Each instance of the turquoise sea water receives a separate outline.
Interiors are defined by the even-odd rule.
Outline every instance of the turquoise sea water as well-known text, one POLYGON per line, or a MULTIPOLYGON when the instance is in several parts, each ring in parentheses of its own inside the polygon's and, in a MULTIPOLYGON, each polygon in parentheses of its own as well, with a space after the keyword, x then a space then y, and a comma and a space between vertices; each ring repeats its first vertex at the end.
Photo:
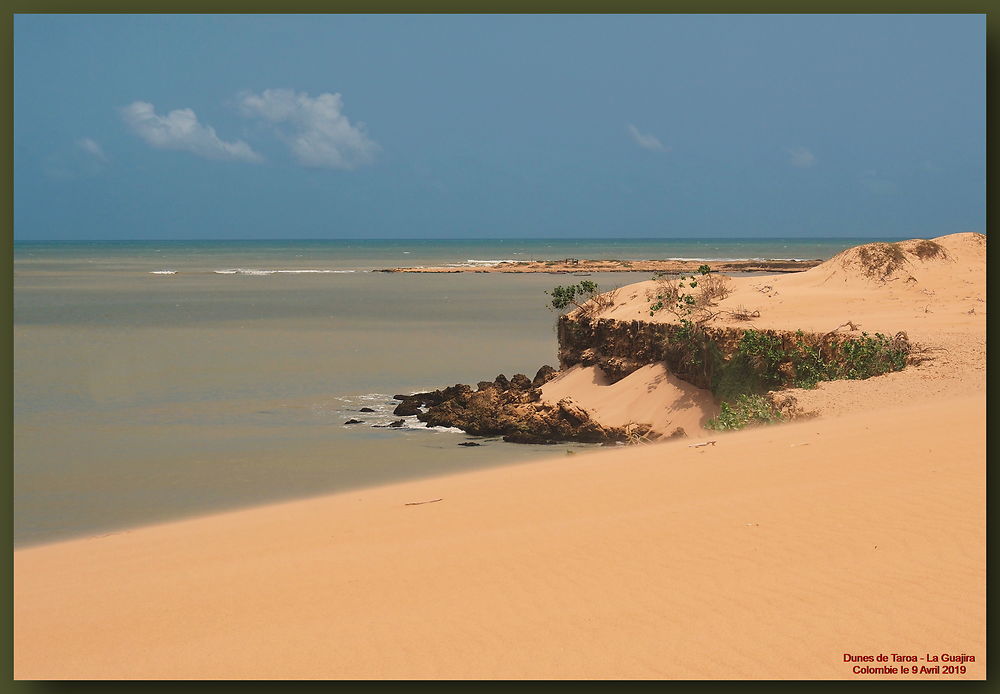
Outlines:
MULTIPOLYGON (((426 430, 410 417, 402 430, 372 427, 393 420, 391 395, 522 372, 530 376, 544 363, 556 365, 555 314, 546 309, 544 291, 560 281, 551 275, 446 274, 415 275, 368 272, 383 267, 494 262, 507 259, 616 258, 826 258, 847 247, 872 240, 619 240, 196 242, 18 242, 14 251, 14 537, 18 546, 248 505, 367 486, 388 481, 550 456, 578 446, 523 446, 488 440, 475 449, 456 445, 469 438, 457 431, 426 430), (343 426, 353 416, 365 424, 343 426)), ((647 278, 645 273, 617 273, 591 276, 607 289, 647 278)))

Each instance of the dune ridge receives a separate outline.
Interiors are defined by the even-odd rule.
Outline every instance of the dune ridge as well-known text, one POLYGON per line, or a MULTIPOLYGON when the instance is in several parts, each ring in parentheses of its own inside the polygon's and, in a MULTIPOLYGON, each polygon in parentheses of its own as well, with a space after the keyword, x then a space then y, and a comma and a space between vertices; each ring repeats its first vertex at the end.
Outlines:
MULTIPOLYGON (((795 399, 797 411, 811 415, 835 414, 865 409, 878 410, 895 406, 898 400, 916 397, 950 398, 985 390, 986 240, 982 234, 968 232, 942 236, 929 240, 914 239, 891 244, 879 243, 850 248, 806 272, 780 276, 729 278, 731 293, 711 309, 720 313, 708 326, 822 333, 833 332, 846 336, 905 331, 924 359, 900 371, 861 381, 825 381, 813 389, 790 388, 782 393, 795 399), (732 315, 740 309, 755 316, 743 321, 732 315)), ((626 421, 645 422, 652 408, 665 405, 663 390, 654 396, 657 385, 652 378, 631 381, 637 397, 615 407, 597 406, 599 388, 567 373, 577 384, 577 401, 600 423, 626 421)), ((650 296, 657 284, 650 280, 618 288, 614 305, 598 310, 586 306, 588 318, 622 321, 678 322, 667 310, 650 315, 650 296)), ((702 389, 698 396, 701 424, 718 410, 710 394, 702 389)), ((689 419, 690 433, 706 432, 689 419)), ((662 416, 654 430, 666 435, 662 416)), ((559 395, 573 397, 572 389, 560 388, 559 395)), ((577 308, 569 314, 570 319, 585 313, 577 308)))

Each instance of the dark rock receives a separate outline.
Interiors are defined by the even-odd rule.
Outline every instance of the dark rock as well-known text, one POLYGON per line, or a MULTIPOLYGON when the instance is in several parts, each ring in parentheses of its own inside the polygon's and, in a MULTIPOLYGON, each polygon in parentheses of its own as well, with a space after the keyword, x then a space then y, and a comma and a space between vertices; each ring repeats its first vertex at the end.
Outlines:
POLYGON ((643 366, 645 364, 638 363, 631 359, 620 357, 604 357, 602 356, 597 358, 597 364, 612 383, 619 381, 643 366))
POLYGON ((463 384, 457 384, 441 390, 437 390, 430 392, 425 392, 408 395, 395 395, 394 399, 399 400, 404 404, 411 404, 417 406, 433 406, 454 398, 463 393, 468 392, 472 392, 470 386, 463 384))
POLYGON ((367 407, 363 407, 359 409, 359 412, 366 413, 371 413, 375 412, 375 410, 371 408, 367 407))
POLYGON ((633 428, 630 433, 621 427, 606 427, 591 419, 588 412, 567 398, 555 404, 542 402, 540 390, 534 385, 551 379, 557 372, 549 366, 540 368, 533 382, 521 373, 508 380, 502 373, 492 382, 480 382, 476 391, 467 385, 459 384, 445 389, 408 397, 396 412, 401 415, 403 406, 423 402, 427 409, 416 413, 417 419, 429 427, 456 427, 473 436, 498 436, 509 442, 543 444, 565 441, 574 441, 598 443, 627 440, 629 434, 642 436, 649 433, 649 427, 633 428))
POLYGON ((459 445, 457 446, 470 447, 476 447, 481 446, 481 444, 476 442, 466 441, 468 442, 462 442, 456 445, 459 445))
POLYGON ((535 388, 539 388, 557 375, 559 371, 548 365, 544 365, 537 371, 531 385, 535 388))
POLYGON ((392 422, 388 424, 388 427, 393 428, 398 428, 403 426, 406 420, 400 419, 392 422))
POLYGON ((344 425, 348 425, 362 423, 364 422, 362 420, 354 419, 350 419, 345 422, 344 421, 344 425))
POLYGON ((515 374, 510 380, 510 386, 515 389, 524 390, 530 389, 532 386, 532 382, 525 374, 515 374))
POLYGON ((412 400, 408 400, 403 402, 393 410, 393 414, 397 416, 409 416, 419 414, 421 411, 419 403, 412 400))

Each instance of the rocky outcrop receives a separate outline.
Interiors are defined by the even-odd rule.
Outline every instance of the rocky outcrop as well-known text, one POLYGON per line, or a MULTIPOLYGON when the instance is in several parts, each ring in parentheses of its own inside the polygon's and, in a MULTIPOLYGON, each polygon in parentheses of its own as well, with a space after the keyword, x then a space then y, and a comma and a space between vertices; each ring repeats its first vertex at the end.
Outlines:
MULTIPOLYGON (((661 363, 677 378, 726 398, 742 392, 763 393, 793 387, 809 387, 808 376, 815 382, 837 378, 864 378, 903 367, 896 357, 909 353, 910 345, 904 333, 874 343, 847 333, 808 334, 798 331, 752 330, 737 326, 704 326, 695 332, 690 325, 634 320, 630 321, 563 315, 558 322, 559 358, 561 367, 598 366, 613 384, 646 365, 661 363), (879 350, 896 355, 895 361, 873 362, 879 350)), ((475 436, 501 435, 506 442, 543 443, 573 441, 600 443, 654 438, 659 435, 647 425, 625 428, 605 426, 594 420, 587 411, 569 399, 543 403, 540 388, 559 372, 544 365, 531 380, 522 374, 478 383, 476 389, 462 383, 434 392, 395 396, 402 401, 395 413, 413 412, 428 426, 455 427, 475 436)), ((790 417, 802 414, 792 397, 774 404, 780 411, 790 417)), ((676 428, 668 438, 687 436, 683 428, 676 428)))
POLYGON ((643 436, 649 434, 648 428, 606 427, 593 420, 588 412, 566 398, 555 404, 542 402, 539 387, 559 373, 550 366, 542 366, 532 380, 520 373, 509 379, 501 374, 492 381, 480 382, 475 390, 462 383, 442 390, 395 397, 419 410, 417 418, 429 427, 456 427, 472 435, 483 436, 501 435, 505 441, 520 443, 552 443, 560 441, 601 442, 625 441, 632 436, 643 436))
POLYGON ((413 400, 405 400, 393 410, 393 414, 397 416, 410 416, 419 414, 421 411, 419 403, 413 400))

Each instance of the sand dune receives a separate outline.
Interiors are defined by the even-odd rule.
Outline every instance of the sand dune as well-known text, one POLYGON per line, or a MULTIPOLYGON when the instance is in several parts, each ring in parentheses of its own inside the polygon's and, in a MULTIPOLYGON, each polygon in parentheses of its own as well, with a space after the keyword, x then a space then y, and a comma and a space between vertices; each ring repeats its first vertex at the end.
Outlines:
MULTIPOLYGON (((879 411, 913 399, 945 399, 985 391, 986 323, 986 242, 983 234, 957 233, 932 239, 944 252, 923 259, 912 251, 922 240, 899 242, 903 257, 898 267, 883 280, 874 279, 863 265, 858 248, 849 249, 808 271, 791 275, 731 278, 732 293, 716 305, 721 312, 711 325, 824 333, 834 330, 856 336, 864 332, 892 335, 901 330, 931 359, 907 369, 863 381, 828 381, 811 390, 791 389, 804 411, 832 415, 864 409, 879 411), (728 312, 742 308, 760 315, 748 321, 735 320, 728 312), (848 321, 858 328, 849 330, 848 321)), ((623 320, 668 321, 678 320, 664 310, 650 317, 648 293, 656 287, 652 280, 621 287, 616 305, 597 313, 596 317, 623 320)))
MULTIPOLYGON (((135 529, 116 534, 24 549, 14 553, 14 674, 17 679, 112 678, 653 678, 938 679, 985 678, 985 242, 975 234, 936 238, 946 253, 920 259, 913 244, 903 244, 906 262, 878 283, 863 273, 850 253, 796 276, 737 278, 724 306, 756 306, 761 318, 745 325, 826 331, 852 319, 868 331, 906 331, 934 355, 930 362, 864 381, 834 381, 796 395, 821 418, 725 434, 690 438, 412 482, 135 529), (959 674, 855 674, 854 666, 911 666, 915 663, 845 663, 845 656, 972 656, 959 674)), ((545 398, 569 396, 608 419, 646 417, 662 426, 697 426, 710 403, 653 364, 610 386, 594 369, 573 369, 545 386, 545 398)), ((649 319, 644 284, 626 286, 608 317, 649 319)))
POLYGON ((643 367, 612 385, 599 367, 571 367, 541 388, 543 401, 554 404, 567 397, 588 411, 595 420, 607 426, 621 427, 631 423, 649 424, 660 435, 669 435, 681 427, 689 437, 707 432, 704 426, 708 419, 718 414, 718 406, 709 392, 678 379, 661 364, 652 364, 643 367))

